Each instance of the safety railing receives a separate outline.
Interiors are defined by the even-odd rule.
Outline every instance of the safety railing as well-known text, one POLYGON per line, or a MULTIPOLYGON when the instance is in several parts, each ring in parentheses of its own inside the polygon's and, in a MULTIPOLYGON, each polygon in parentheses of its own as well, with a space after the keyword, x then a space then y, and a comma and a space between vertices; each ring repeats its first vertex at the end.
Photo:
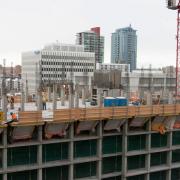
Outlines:
MULTIPOLYGON (((108 119, 117 119, 135 117, 141 117, 158 116, 179 115, 180 113, 180 104, 175 104, 171 105, 162 105, 142 106, 134 106, 114 107, 106 107, 86 108, 62 109, 61 109, 53 111, 53 117, 52 121, 55 122, 65 122, 78 121, 76 120, 83 121, 99 120, 108 119)), ((22 124, 35 123, 39 123, 43 121, 42 116, 42 112, 40 111, 34 111, 30 112, 19 112, 19 123, 22 124)))

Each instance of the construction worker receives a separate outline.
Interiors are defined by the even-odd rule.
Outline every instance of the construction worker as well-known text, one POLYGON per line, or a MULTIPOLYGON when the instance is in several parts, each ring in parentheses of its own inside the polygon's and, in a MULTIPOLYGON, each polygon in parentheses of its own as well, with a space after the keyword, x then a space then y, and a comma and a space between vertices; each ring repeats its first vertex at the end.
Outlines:
POLYGON ((43 95, 42 100, 43 110, 46 110, 46 103, 47 99, 45 95, 43 95))
POLYGON ((17 122, 17 117, 15 113, 12 112, 10 113, 11 117, 11 122, 17 122))

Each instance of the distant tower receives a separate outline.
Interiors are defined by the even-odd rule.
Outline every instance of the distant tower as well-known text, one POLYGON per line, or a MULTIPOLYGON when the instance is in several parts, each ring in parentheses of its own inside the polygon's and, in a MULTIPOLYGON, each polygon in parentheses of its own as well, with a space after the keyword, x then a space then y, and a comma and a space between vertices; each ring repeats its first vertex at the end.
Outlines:
POLYGON ((88 31, 77 33, 76 44, 80 45, 84 45, 84 48, 85 52, 94 52, 95 54, 95 61, 96 63, 100 63, 104 62, 104 37, 100 35, 100 27, 93 27, 95 28, 91 28, 90 31, 88 31))
POLYGON ((135 69, 136 69, 137 59, 137 39, 136 30, 133 29, 130 24, 130 26, 129 27, 118 29, 113 33, 112 32, 111 41, 111 63, 115 63, 130 64, 130 69, 131 71, 135 69))

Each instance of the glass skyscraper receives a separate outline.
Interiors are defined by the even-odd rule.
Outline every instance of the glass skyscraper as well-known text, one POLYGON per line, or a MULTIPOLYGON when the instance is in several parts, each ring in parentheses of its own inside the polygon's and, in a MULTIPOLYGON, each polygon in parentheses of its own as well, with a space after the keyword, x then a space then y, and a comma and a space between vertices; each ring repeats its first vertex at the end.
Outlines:
POLYGON ((136 69, 137 59, 137 39, 136 30, 133 29, 130 24, 130 26, 129 27, 117 29, 113 34, 112 32, 111 41, 111 63, 130 64, 130 69, 131 71, 135 69, 136 69))

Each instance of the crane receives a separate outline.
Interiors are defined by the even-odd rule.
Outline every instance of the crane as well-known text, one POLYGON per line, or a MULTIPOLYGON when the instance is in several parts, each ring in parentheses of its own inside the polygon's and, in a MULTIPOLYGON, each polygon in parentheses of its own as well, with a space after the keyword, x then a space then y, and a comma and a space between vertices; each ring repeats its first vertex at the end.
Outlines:
POLYGON ((173 10, 177 10, 177 28, 176 43, 176 96, 180 96, 180 0, 178 0, 178 2, 175 0, 167 0, 167 8, 173 10))

